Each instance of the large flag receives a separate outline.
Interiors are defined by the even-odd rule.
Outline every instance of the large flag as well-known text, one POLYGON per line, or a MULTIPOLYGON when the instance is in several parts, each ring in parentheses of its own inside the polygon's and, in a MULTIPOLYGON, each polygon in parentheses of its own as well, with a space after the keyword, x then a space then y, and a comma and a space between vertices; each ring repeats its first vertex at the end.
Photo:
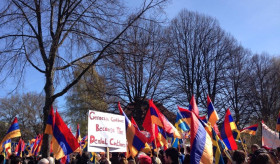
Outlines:
POLYGON ((242 133, 247 133, 251 135, 255 135, 258 127, 258 123, 253 125, 252 125, 248 127, 244 128, 241 130, 239 131, 242 133))
POLYGON ((178 108, 182 117, 183 117, 183 119, 190 127, 191 121, 191 111, 187 109, 182 108, 178 106, 178 108))
POLYGON ((262 122, 262 146, 264 146, 275 149, 278 147, 280 147, 279 133, 275 131, 272 130, 262 122))
POLYGON ((233 135, 232 131, 237 129, 236 124, 235 126, 235 122, 234 122, 229 109, 227 109, 224 122, 223 126, 221 130, 221 136, 223 141, 229 150, 237 150, 237 145, 233 135))
POLYGON ((207 100, 208 116, 208 120, 211 124, 213 127, 219 119, 218 115, 213 105, 209 96, 208 94, 207 96, 207 100))
POLYGON ((79 147, 79 143, 77 141, 75 137, 71 132, 70 130, 64 122, 57 111, 56 111, 54 128, 53 129, 53 138, 52 136, 53 149, 54 157, 57 159, 59 159, 73 152, 79 147))
POLYGON ((143 123, 143 127, 149 132, 151 132, 153 127, 152 128, 152 124, 155 124, 160 127, 165 131, 170 134, 174 134, 172 135, 176 138, 181 138, 181 136, 179 132, 176 129, 157 108, 154 104, 152 100, 149 100, 149 110, 148 110, 143 123))
POLYGON ((279 110, 278 118, 277 119, 276 130, 280 132, 280 112, 279 110))
POLYGON ((51 107, 48 118, 45 130, 45 134, 49 134, 52 135, 55 122, 55 117, 53 108, 51 105, 51 107))
POLYGON ((212 138, 213 148, 213 152, 215 160, 215 164, 224 164, 224 162, 220 148, 219 141, 220 140, 214 129, 212 129, 212 138))
MULTIPOLYGON (((0 144, 1 145, 5 142, 6 141, 12 138, 19 137, 21 136, 21 134, 18 123, 17 117, 16 116, 12 123, 6 134, 2 140, 0 144)), ((0 147, 0 151, 1 153, 3 149, 2 146, 1 146, 0 147)))
POLYGON ((190 141, 191 145, 191 152, 190 157, 191 162, 189 163, 196 164, 202 163, 205 164, 212 164, 213 162, 213 156, 212 141, 210 136, 206 131, 202 124, 202 121, 197 118, 197 115, 193 112, 191 112, 191 137, 190 141))
POLYGON ((147 142, 147 139, 144 134, 142 134, 138 128, 133 124, 131 122, 126 115, 122 109, 120 105, 120 103, 118 103, 118 107, 121 115, 125 116, 125 118, 126 134, 128 146, 130 153, 132 157, 135 157, 141 149, 145 147, 145 143, 147 142))
POLYGON ((184 121, 182 116, 178 110, 177 114, 175 124, 176 129, 180 132, 182 133, 186 131, 189 131, 190 129, 186 122, 184 121))
POLYGON ((199 109, 198 109, 194 95, 193 95, 190 102, 189 106, 189 110, 193 112, 198 116, 199 116, 199 109))

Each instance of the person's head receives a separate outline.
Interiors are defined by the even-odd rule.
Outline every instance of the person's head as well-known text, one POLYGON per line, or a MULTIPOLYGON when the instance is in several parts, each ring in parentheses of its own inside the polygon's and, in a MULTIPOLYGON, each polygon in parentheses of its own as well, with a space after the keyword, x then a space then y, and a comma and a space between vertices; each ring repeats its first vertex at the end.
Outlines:
POLYGON ((141 151, 148 155, 149 156, 153 155, 152 154, 152 151, 150 147, 144 147, 141 151))
POLYGON ((256 150, 260 149, 259 145, 255 144, 254 143, 251 147, 251 151, 253 154, 256 150))
POLYGON ((0 158, 0 164, 4 163, 4 157, 1 153, 0 158))
POLYGON ((178 162, 178 150, 175 148, 169 147, 171 148, 169 148, 165 150, 165 154, 164 159, 166 164, 178 164, 179 160, 178 162))
POLYGON ((90 158, 90 156, 89 152, 83 152, 82 155, 83 158, 88 159, 90 158))
POLYGON ((271 159, 274 163, 278 163, 278 158, 277 157, 276 150, 270 150, 269 153, 268 153, 271 159))
POLYGON ((258 164, 269 164, 273 163, 270 157, 267 153, 260 153, 256 158, 255 163, 258 164))
POLYGON ((138 159, 139 163, 140 164, 152 164, 152 160, 151 157, 150 157, 147 155, 143 153, 144 154, 139 155, 138 159))
POLYGON ((180 149, 180 153, 182 154, 186 154, 185 153, 184 147, 181 147, 180 149))
POLYGON ((105 159, 106 157, 105 152, 100 152, 100 155, 101 159, 105 159))
POLYGON ((128 164, 136 164, 135 160, 131 157, 129 158, 128 159, 128 164))
POLYGON ((40 164, 49 164, 49 160, 45 158, 43 158, 37 163, 40 164))
POLYGON ((122 157, 119 162, 119 164, 128 164, 128 162, 126 158, 124 157, 122 157))
POLYGON ((277 149, 276 155, 277 153, 278 158, 280 158, 280 147, 277 147, 276 151, 277 149))
POLYGON ((22 159, 20 157, 16 156, 15 156, 11 158, 10 156, 11 160, 11 164, 21 164, 22 163, 22 159))
POLYGON ((234 162, 235 160, 236 164, 241 164, 245 162, 246 155, 245 155, 244 151, 240 150, 235 150, 237 151, 234 151, 232 158, 234 162))
POLYGON ((190 146, 186 146, 186 154, 190 154, 191 150, 190 146))
POLYGON ((55 162, 54 158, 50 156, 50 157, 47 158, 49 162, 49 164, 55 164, 55 162))

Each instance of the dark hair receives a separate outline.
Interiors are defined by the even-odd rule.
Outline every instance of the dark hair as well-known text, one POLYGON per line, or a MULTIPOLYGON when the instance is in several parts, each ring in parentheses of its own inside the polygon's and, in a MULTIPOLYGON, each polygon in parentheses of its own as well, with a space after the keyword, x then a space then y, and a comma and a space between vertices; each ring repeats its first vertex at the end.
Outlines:
POLYGON ((184 159, 183 164, 190 164, 190 154, 186 154, 184 159))
POLYGON ((276 148, 279 153, 280 151, 280 147, 278 147, 276 148))
POLYGON ((22 162, 22 159, 20 157, 16 156, 12 158, 11 159, 11 164, 19 164, 17 163, 22 162))
POLYGON ((178 158, 179 157, 178 154, 178 150, 172 147, 171 147, 165 150, 165 156, 167 156, 171 158, 172 162, 172 164, 178 164, 179 163, 178 158))
POLYGON ((189 152, 190 154, 191 150, 190 146, 186 146, 186 150, 188 154, 189 152))
POLYGON ((1 164, 4 160, 4 157, 1 153, 0 158, 0 162, 1 164))
POLYGON ((257 144, 254 144, 250 146, 252 147, 251 148, 261 149, 259 148, 261 147, 257 144))
POLYGON ((240 150, 235 150, 237 151, 234 151, 232 159, 235 161, 236 161, 237 164, 241 164, 245 162, 246 155, 245 155, 244 151, 240 150))
POLYGON ((270 157, 267 153, 260 153, 256 158, 256 162, 255 160, 256 164, 269 164, 273 163, 270 157))

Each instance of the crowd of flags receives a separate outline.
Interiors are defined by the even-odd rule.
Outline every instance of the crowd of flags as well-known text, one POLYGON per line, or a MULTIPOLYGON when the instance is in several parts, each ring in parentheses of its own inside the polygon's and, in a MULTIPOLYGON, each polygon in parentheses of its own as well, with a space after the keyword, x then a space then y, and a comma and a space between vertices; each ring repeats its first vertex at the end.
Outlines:
MULTIPOLYGON (((134 157, 148 144, 155 149, 162 147, 167 150, 168 146, 168 138, 171 138, 171 146, 178 147, 186 138, 190 138, 191 152, 191 163, 210 163, 223 164, 222 151, 230 158, 230 155, 227 155, 227 150, 236 150, 238 149, 236 141, 240 141, 243 146, 244 142, 242 139, 240 133, 247 133, 251 135, 255 135, 258 127, 258 123, 238 130, 229 109, 227 109, 221 131, 219 131, 217 124, 219 118, 209 96, 207 96, 207 116, 199 117, 199 110, 193 95, 192 97, 188 109, 183 108, 178 106, 178 110, 176 114, 176 120, 174 125, 163 115, 155 105, 152 100, 149 100, 149 107, 142 125, 146 133, 140 130, 137 124, 133 118, 129 119, 121 107, 120 102, 118 106, 120 114, 125 117, 125 121, 127 144, 127 151, 126 155, 134 157), (149 135, 144 135, 148 133, 149 135)), ((43 140, 45 134, 52 135, 52 138, 50 146, 55 158, 64 161, 70 160, 69 154, 76 152, 81 152, 87 149, 87 136, 81 138, 79 125, 77 125, 76 135, 74 136, 57 111, 55 112, 51 107, 44 134, 40 134, 26 143, 20 138, 14 152, 19 156, 23 156, 23 152, 29 155, 37 155, 40 153, 43 140)), ((7 157, 11 154, 11 139, 17 137, 21 136, 17 118, 15 118, 0 144, 0 152, 4 152, 7 157)), ((276 128, 280 133, 280 112, 279 114, 276 128)), ((91 160, 94 161, 96 154, 91 152, 91 160)))

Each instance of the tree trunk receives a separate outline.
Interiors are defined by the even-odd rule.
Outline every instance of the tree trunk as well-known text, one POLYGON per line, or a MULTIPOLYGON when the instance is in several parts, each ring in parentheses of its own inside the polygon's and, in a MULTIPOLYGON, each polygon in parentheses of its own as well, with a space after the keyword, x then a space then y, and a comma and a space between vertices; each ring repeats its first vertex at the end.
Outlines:
MULTIPOLYGON (((44 132, 48 118, 49 112, 54 101, 52 97, 54 93, 53 80, 53 74, 51 70, 50 73, 46 73, 46 83, 44 87, 44 90, 46 95, 45 100, 45 104, 43 108, 44 118, 43 117, 44 121, 43 132, 44 132)), ((44 133, 42 147, 41 149, 42 153, 42 157, 45 158, 50 156, 50 151, 51 135, 45 134, 44 133)))

